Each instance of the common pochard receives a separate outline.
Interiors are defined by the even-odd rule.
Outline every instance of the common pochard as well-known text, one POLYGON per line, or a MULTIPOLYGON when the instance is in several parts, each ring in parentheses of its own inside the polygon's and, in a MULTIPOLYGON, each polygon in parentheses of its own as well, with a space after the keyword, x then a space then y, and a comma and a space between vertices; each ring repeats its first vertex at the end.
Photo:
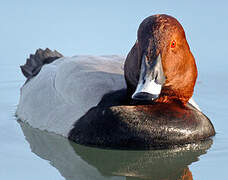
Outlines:
POLYGON ((56 51, 44 50, 39 49, 35 54, 30 56, 25 65, 21 67, 23 73, 28 79, 21 89, 21 95, 16 114, 21 121, 28 122, 32 127, 62 135, 78 143, 87 145, 116 148, 167 148, 178 145, 204 140, 216 134, 211 122, 200 110, 198 106, 192 99, 195 84, 197 76, 197 69, 195 61, 186 39, 184 30, 179 22, 173 17, 164 14, 147 17, 139 26, 136 42, 125 59, 119 56, 84 56, 64 57, 56 51))

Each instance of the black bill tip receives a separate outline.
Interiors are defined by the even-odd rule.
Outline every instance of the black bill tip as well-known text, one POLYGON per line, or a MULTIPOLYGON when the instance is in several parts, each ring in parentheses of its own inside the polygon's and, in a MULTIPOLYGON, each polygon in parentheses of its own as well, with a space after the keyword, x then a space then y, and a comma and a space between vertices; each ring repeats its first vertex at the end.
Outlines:
POLYGON ((159 94, 152 94, 145 92, 140 92, 135 94, 131 97, 135 100, 146 101, 151 101, 158 98, 159 94))

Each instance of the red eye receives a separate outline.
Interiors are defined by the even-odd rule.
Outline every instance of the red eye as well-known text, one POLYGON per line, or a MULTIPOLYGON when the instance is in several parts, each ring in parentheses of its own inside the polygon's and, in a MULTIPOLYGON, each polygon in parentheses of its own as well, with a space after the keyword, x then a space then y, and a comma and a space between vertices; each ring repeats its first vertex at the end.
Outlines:
POLYGON ((174 39, 171 43, 171 48, 174 48, 176 45, 176 43, 174 39))

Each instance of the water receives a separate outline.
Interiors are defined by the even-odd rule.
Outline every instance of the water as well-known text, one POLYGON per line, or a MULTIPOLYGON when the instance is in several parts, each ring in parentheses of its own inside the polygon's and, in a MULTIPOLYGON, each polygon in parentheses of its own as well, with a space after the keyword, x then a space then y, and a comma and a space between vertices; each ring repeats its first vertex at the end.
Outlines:
POLYGON ((94 2, 85 1, 81 2, 71 1, 44 1, 34 2, 25 0, 20 2, 12 1, 2 2, 0 8, 0 37, 1 41, 0 46, 1 51, 0 56, 0 125, 1 129, 0 134, 0 178, 8 180, 15 179, 98 179, 177 179, 181 177, 197 179, 227 179, 228 143, 228 121, 227 67, 227 35, 228 21, 227 2, 223 1, 217 2, 212 1, 204 3, 196 1, 186 2, 165 1, 161 2, 143 1, 138 2, 128 1, 115 1, 111 2, 105 1, 94 2), (139 24, 145 17, 158 13, 166 13, 176 17, 184 27, 191 49, 196 59, 199 73, 198 80, 196 85, 194 98, 204 112, 214 124, 217 134, 211 141, 186 147, 182 149, 157 151, 128 151, 106 150, 86 147, 74 144, 59 136, 33 129, 26 125, 18 123, 14 115, 20 94, 19 90, 25 79, 20 73, 19 65, 24 63, 27 56, 38 48, 43 48, 47 47, 58 50, 63 54, 67 56, 78 54, 91 54, 95 55, 112 54, 125 55, 130 49, 136 39, 136 32, 139 24))

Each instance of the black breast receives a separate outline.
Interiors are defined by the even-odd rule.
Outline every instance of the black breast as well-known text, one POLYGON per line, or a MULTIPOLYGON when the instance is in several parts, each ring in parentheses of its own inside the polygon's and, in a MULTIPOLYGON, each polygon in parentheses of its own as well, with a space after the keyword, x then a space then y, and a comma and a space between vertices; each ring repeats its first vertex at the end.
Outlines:
POLYGON ((158 149, 169 148, 178 145, 200 141, 207 139, 216 134, 213 126, 209 119, 201 112, 196 109, 189 104, 184 107, 174 103, 169 105, 165 104, 154 104, 138 105, 136 104, 132 105, 123 100, 124 98, 114 93, 110 101, 103 101, 97 106, 92 108, 82 117, 78 120, 69 134, 69 139, 74 141, 77 143, 86 145, 122 149, 158 149), (112 101, 116 102, 118 98, 120 103, 112 105, 112 101))

